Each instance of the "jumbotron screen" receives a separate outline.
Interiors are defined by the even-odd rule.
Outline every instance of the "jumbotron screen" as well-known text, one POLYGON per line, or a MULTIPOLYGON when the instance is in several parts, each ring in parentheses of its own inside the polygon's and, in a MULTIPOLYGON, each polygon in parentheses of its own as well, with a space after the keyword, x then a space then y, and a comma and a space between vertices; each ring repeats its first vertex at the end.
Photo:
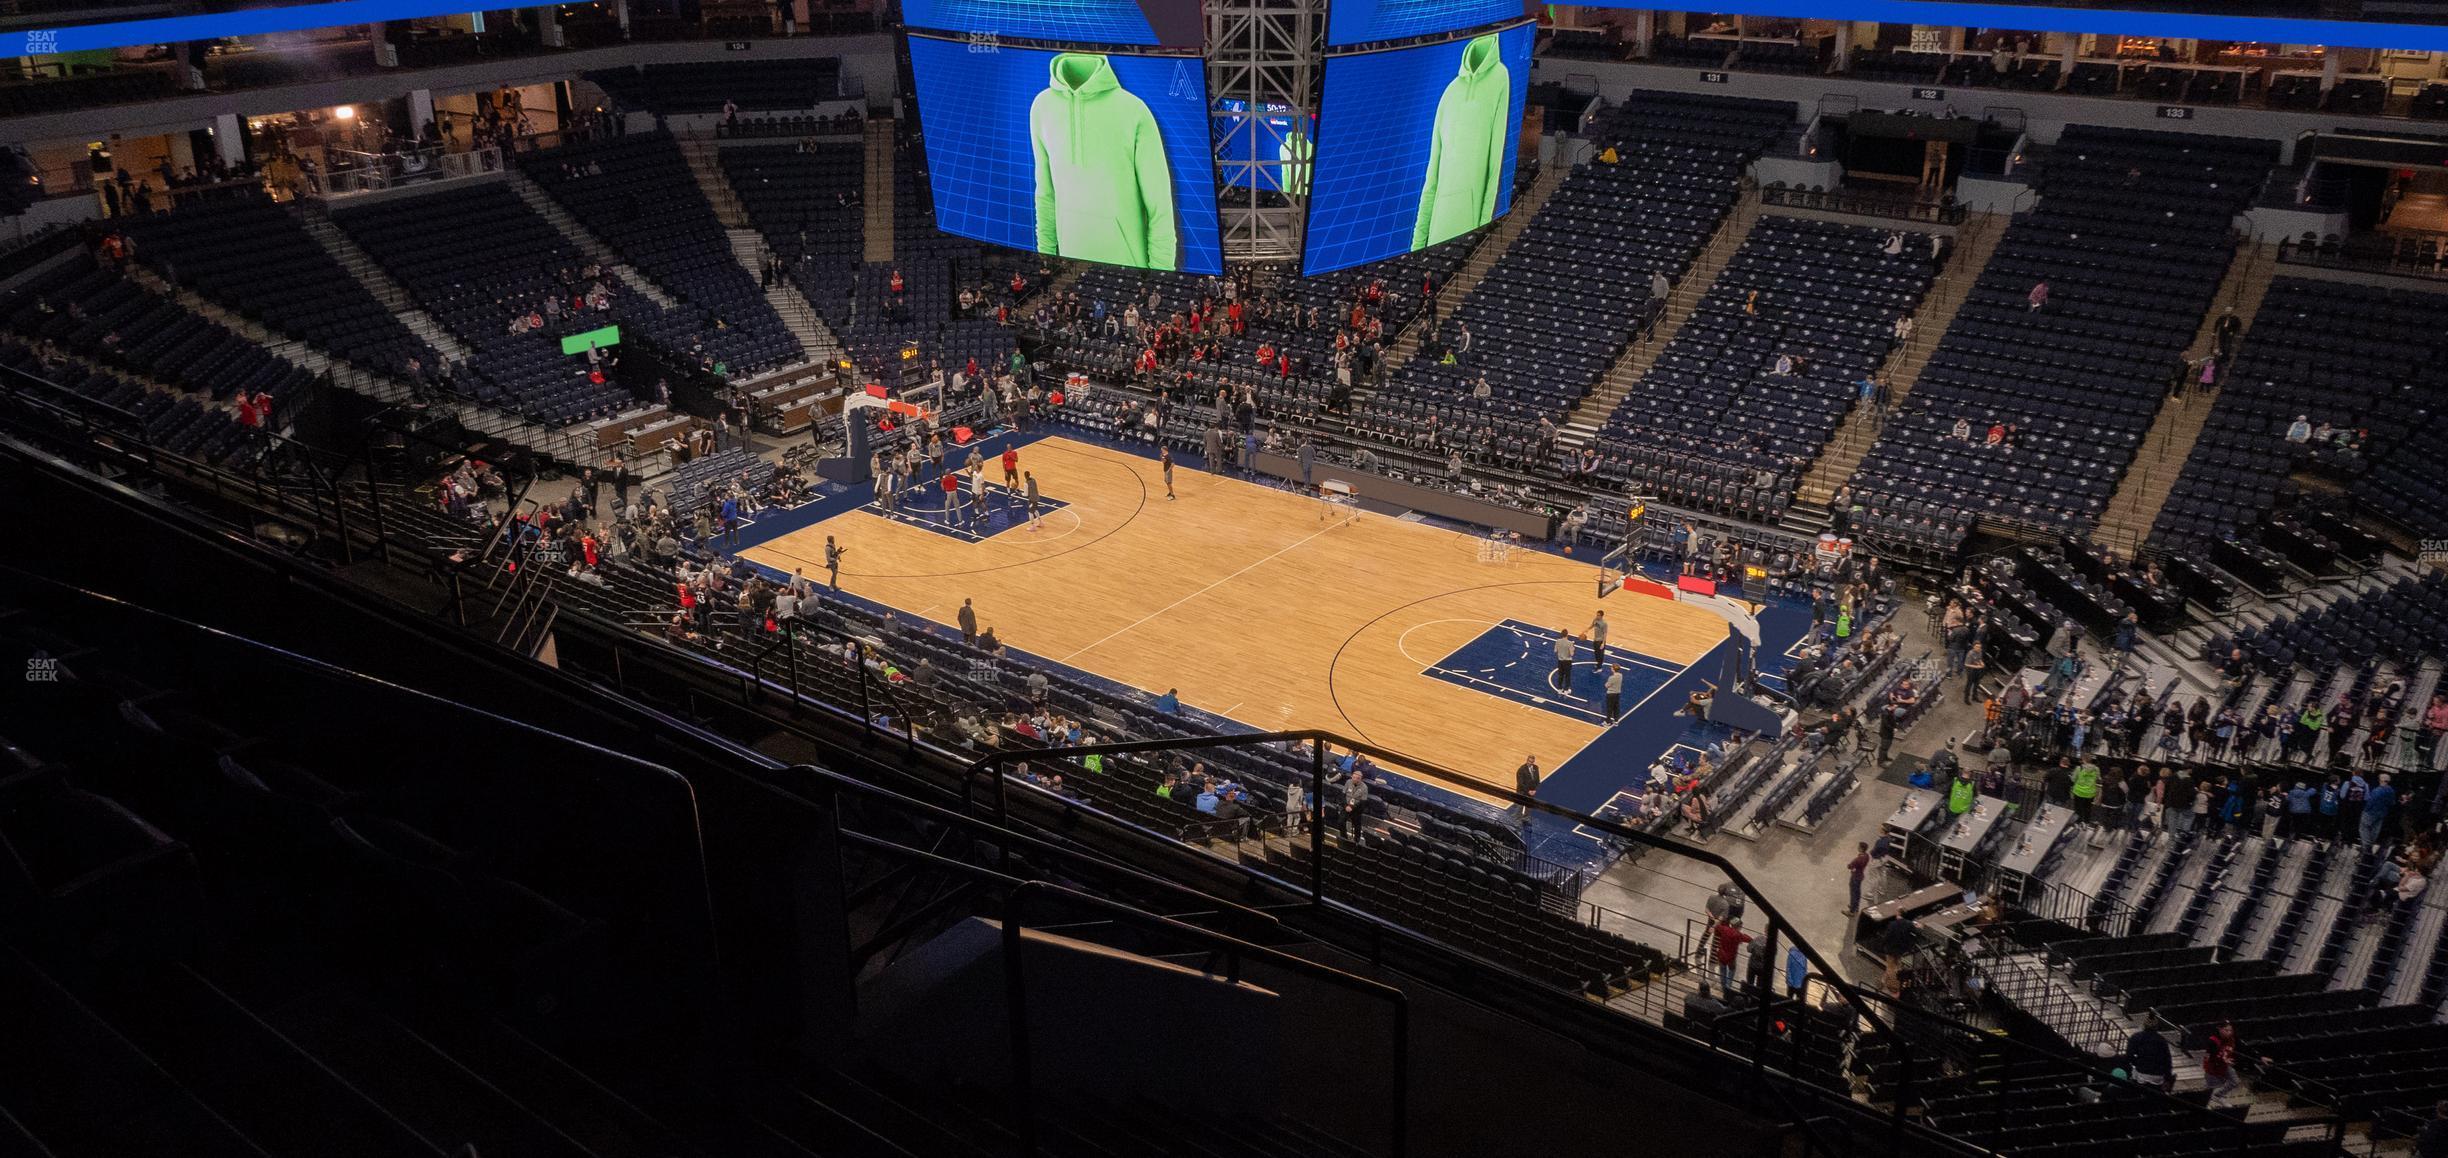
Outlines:
POLYGON ((1506 213, 1511 197, 1527 91, 1534 27, 1526 23, 1478 36, 1436 44, 1327 58, 1303 262, 1308 273, 1317 274, 1401 255, 1477 230, 1506 213))
POLYGON ((908 39, 939 229, 974 240, 1095 262, 1197 273, 1221 273, 1222 257, 1204 70, 1196 58, 979 46, 964 41, 912 36, 908 39))
POLYGON ((1524 18, 1531 11, 1522 0, 1329 0, 1327 42, 1332 48, 1462 31, 1524 18))

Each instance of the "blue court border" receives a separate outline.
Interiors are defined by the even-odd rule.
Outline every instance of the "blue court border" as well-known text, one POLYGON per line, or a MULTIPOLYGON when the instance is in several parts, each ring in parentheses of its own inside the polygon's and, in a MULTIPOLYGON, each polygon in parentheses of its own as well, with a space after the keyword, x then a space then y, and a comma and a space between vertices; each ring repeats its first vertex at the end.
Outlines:
MULTIPOLYGON (((944 495, 939 481, 931 480, 897 490, 895 509, 888 511, 874 498, 858 508, 865 513, 971 544, 980 543, 1022 526, 1027 522, 1025 492, 997 483, 989 482, 985 532, 972 529, 964 519, 971 500, 966 482, 957 493, 958 507, 948 516, 942 506, 944 495)), ((1040 491, 1040 516, 1064 509, 1070 504, 1040 491)))
MULTIPOLYGON (((1497 622, 1421 672, 1423 676, 1601 727, 1609 726, 1603 714, 1603 685, 1594 678, 1593 652, 1585 645, 1577 645, 1574 666, 1576 688, 1584 675, 1592 676, 1591 696, 1556 689, 1553 680, 1553 650, 1559 632, 1507 618, 1497 622), (1492 664, 1487 661, 1499 658, 1510 648, 1516 652, 1511 659, 1492 664)), ((1680 675, 1684 668, 1639 652, 1610 646, 1607 657, 1626 668, 1625 716, 1634 715, 1650 696, 1680 675)))

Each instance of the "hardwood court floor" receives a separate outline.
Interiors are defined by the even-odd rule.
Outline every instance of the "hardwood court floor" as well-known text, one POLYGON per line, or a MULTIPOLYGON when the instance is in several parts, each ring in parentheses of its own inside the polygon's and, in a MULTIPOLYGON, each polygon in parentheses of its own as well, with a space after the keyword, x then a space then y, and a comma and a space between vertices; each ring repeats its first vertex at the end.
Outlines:
MULTIPOLYGON (((1184 703, 1262 728, 1328 727, 1505 787, 1526 753, 1553 771, 1600 733, 1597 725, 1421 673, 1503 620, 1579 632, 1598 608, 1595 567, 1540 552, 1517 552, 1512 563, 1482 563, 1477 537, 1372 514, 1347 523, 1350 512, 1295 493, 1177 468, 1177 501, 1167 502, 1155 460, 1058 437, 1022 447, 1019 458, 1047 496, 1068 502, 1035 533, 1016 527, 974 544, 856 509, 742 551, 751 561, 820 578, 823 539, 831 534, 845 546, 843 590, 949 625, 966 597, 1006 644, 1153 693, 1176 687, 1184 703)), ((1727 635, 1721 617, 1670 601, 1620 595, 1605 600, 1613 648, 1629 648, 1676 669, 1696 661, 1727 635)), ((1552 649, 1523 662, 1551 670, 1552 649)))

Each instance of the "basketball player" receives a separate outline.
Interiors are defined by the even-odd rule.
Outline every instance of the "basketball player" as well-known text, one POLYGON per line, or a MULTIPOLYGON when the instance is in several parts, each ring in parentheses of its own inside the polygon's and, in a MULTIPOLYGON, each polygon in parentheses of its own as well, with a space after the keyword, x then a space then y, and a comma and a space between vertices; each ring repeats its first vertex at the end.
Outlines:
POLYGON ((1019 483, 1019 461, 1016 447, 1008 444, 1001 457, 1003 473, 1006 487, 1016 489, 1019 483))
MULTIPOLYGON (((1041 529, 1040 517, 1041 499, 1039 487, 1032 473, 1023 472, 1022 477, 1025 487, 1025 498, 1026 516, 1030 531, 1035 532, 1041 529)), ((1011 460, 1007 451, 1007 461, 1011 460)))
POLYGON ((986 521, 987 481, 982 464, 976 464, 969 469, 971 500, 968 513, 969 521, 973 528, 983 526, 986 521))
POLYGON ((1606 654, 1609 626, 1602 608, 1596 614, 1586 633, 1592 644, 1595 664, 1602 667, 1606 664, 1606 654))

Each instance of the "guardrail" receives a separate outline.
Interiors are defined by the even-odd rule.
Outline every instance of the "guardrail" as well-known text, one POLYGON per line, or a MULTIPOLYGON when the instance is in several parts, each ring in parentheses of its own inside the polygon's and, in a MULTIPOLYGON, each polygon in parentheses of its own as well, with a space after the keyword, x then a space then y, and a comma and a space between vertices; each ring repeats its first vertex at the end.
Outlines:
POLYGON ((2310 242, 2299 239, 2282 240, 2277 247, 2276 260, 2279 264, 2371 272, 2427 280, 2448 280, 2448 235, 2426 234, 2417 236, 2376 235, 2369 238, 2339 239, 2332 237, 2310 242))
POLYGON ((1773 183, 1759 190, 1762 204, 1884 218, 1925 224, 1958 225, 1966 220, 1967 212, 1963 206, 1952 201, 1838 190, 1807 189, 1773 183))

